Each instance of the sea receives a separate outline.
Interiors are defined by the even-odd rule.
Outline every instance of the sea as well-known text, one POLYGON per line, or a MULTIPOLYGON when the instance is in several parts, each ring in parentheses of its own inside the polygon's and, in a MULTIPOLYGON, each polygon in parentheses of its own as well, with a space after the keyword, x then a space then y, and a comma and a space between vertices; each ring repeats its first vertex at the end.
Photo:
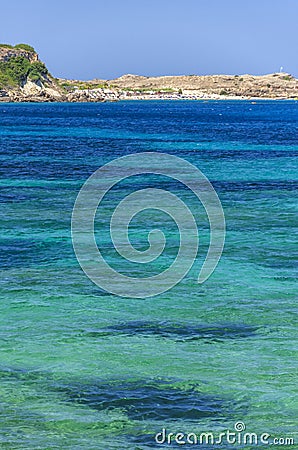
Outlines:
POLYGON ((0 283, 1 332, 0 387, 0 449, 139 450, 166 448, 235 449, 268 448, 268 444, 298 449, 297 420, 298 415, 297 308, 297 210, 298 102, 293 100, 179 101, 124 101, 109 103, 0 103, 1 212, 0 247, 1 278, 0 283), (71 233, 72 212, 79 191, 94 171, 117 158, 143 152, 173 155, 193 164, 209 179, 221 202, 226 222, 225 244, 221 258, 214 272, 204 283, 198 284, 198 276, 211 241, 208 218, 201 203, 186 186, 168 176, 143 174, 126 178, 107 193, 95 219, 96 242, 110 265, 119 273, 145 278, 165 270, 174 260, 179 249, 179 232, 174 220, 162 211, 149 208, 134 216, 129 228, 130 243, 141 252, 148 248, 148 232, 161 228, 167 241, 162 254, 149 264, 126 261, 114 248, 109 229, 109 220, 118 203, 138 189, 161 188, 175 194, 185 203, 195 218, 199 235, 199 249, 193 265, 181 281, 158 295, 142 298, 117 295, 95 284, 83 271, 74 252, 71 233))

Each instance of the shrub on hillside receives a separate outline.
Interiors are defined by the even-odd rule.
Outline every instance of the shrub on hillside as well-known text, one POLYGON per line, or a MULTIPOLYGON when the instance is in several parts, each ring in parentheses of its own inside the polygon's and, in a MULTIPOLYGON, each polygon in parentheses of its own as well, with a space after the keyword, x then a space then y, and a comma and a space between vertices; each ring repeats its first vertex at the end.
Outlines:
POLYGON ((30 45, 21 43, 22 44, 18 44, 13 47, 16 49, 22 49, 29 52, 34 52, 35 54, 35 49, 31 46, 30 45))

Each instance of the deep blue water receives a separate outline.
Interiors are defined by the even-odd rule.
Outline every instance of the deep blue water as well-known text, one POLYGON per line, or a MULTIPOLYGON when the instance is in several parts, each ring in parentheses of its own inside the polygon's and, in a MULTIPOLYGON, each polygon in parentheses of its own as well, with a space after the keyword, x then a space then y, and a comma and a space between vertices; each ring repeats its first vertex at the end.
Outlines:
MULTIPOLYGON (((297 201, 298 103, 293 101, 258 101, 255 105, 248 101, 125 101, 116 103, 82 104, 0 104, 0 179, 1 347, 0 379, 1 407, 0 447, 10 449, 137 449, 158 448, 153 436, 164 427, 171 432, 233 431, 235 422, 242 421, 249 432, 268 433, 275 437, 293 437, 297 441, 297 300, 297 201), (211 181, 219 196, 225 212, 227 231, 224 252, 216 271, 203 285, 195 283, 209 243, 208 221, 196 198, 182 185, 166 177, 136 176, 121 183, 103 202, 109 218, 120 199, 137 189, 156 186, 178 194, 198 218, 201 244, 197 259, 187 276, 171 290, 152 298, 138 299, 117 297, 100 289, 85 276, 78 263, 73 250, 70 230, 72 209, 81 186, 96 169, 117 157, 145 151, 164 152, 181 157, 197 166, 211 181)), ((138 249, 146 248, 146 234, 157 225, 165 230, 169 245, 159 262, 149 268, 128 264, 114 255, 108 231, 100 222, 96 230, 107 257, 119 271, 146 275, 165 268, 175 257, 178 246, 175 225, 165 217, 149 211, 132 224, 132 240, 138 249)), ((226 448, 255 448, 247 446, 226 445, 226 448)))

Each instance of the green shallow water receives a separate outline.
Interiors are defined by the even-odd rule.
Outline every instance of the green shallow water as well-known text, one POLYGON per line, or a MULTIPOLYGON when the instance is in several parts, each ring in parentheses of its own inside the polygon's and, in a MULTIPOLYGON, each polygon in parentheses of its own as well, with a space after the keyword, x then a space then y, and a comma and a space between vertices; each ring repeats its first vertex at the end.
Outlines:
MULTIPOLYGON (((0 447, 8 449, 140 449, 159 448, 154 441, 155 434, 164 428, 172 432, 233 431, 236 421, 245 422, 247 431, 294 438, 297 443, 297 244, 297 149, 298 113, 297 102, 200 102, 124 102, 109 104, 0 105, 1 215, 0 259, 1 263, 1 345, 0 386, 1 406, 0 447), (80 187, 96 168, 116 157, 142 151, 167 152, 186 159, 201 169, 214 185, 223 205, 227 226, 226 244, 220 263, 208 281, 199 286, 196 281, 208 247, 208 223, 202 208, 187 190, 165 178, 149 179, 144 176, 123 184, 103 203, 108 217, 118 201, 137 187, 164 187, 178 194, 197 216, 200 232, 200 247, 197 259, 187 276, 170 291, 148 299, 124 299, 102 291, 84 275, 73 252, 70 230, 72 208, 80 187)), ((177 231, 170 221, 149 210, 132 224, 132 240, 139 248, 146 247, 146 233, 157 224, 164 225, 170 248, 152 270, 157 270, 173 260, 177 250, 177 231)), ((113 253, 108 231, 100 224, 96 229, 110 261, 125 274, 127 263, 113 253)), ((256 448, 249 445, 227 445, 223 448, 256 448)), ((132 268, 145 277, 147 268, 132 268)))

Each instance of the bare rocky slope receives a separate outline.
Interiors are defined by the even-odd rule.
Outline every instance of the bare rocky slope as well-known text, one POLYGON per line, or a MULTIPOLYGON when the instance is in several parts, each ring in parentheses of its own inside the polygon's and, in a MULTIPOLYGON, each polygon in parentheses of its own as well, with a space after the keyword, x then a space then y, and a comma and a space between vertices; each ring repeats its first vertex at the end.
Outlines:
POLYGON ((181 76, 141 77, 143 76, 126 75, 110 82, 119 88, 146 89, 167 89, 197 94, 202 93, 209 95, 237 96, 269 98, 294 98, 298 97, 298 80, 286 73, 277 73, 262 76, 242 75, 219 75, 199 76, 195 75, 181 76))
POLYGON ((36 102, 52 101, 93 102, 102 101, 115 101, 123 99, 203 99, 252 98, 293 99, 298 98, 298 80, 289 74, 285 73, 276 73, 262 76, 242 75, 216 75, 200 76, 196 75, 148 77, 135 75, 125 75, 113 80, 96 79, 89 81, 58 79, 53 77, 45 66, 39 59, 38 55, 33 48, 25 44, 14 46, 0 44, 0 101, 32 101, 36 102))

